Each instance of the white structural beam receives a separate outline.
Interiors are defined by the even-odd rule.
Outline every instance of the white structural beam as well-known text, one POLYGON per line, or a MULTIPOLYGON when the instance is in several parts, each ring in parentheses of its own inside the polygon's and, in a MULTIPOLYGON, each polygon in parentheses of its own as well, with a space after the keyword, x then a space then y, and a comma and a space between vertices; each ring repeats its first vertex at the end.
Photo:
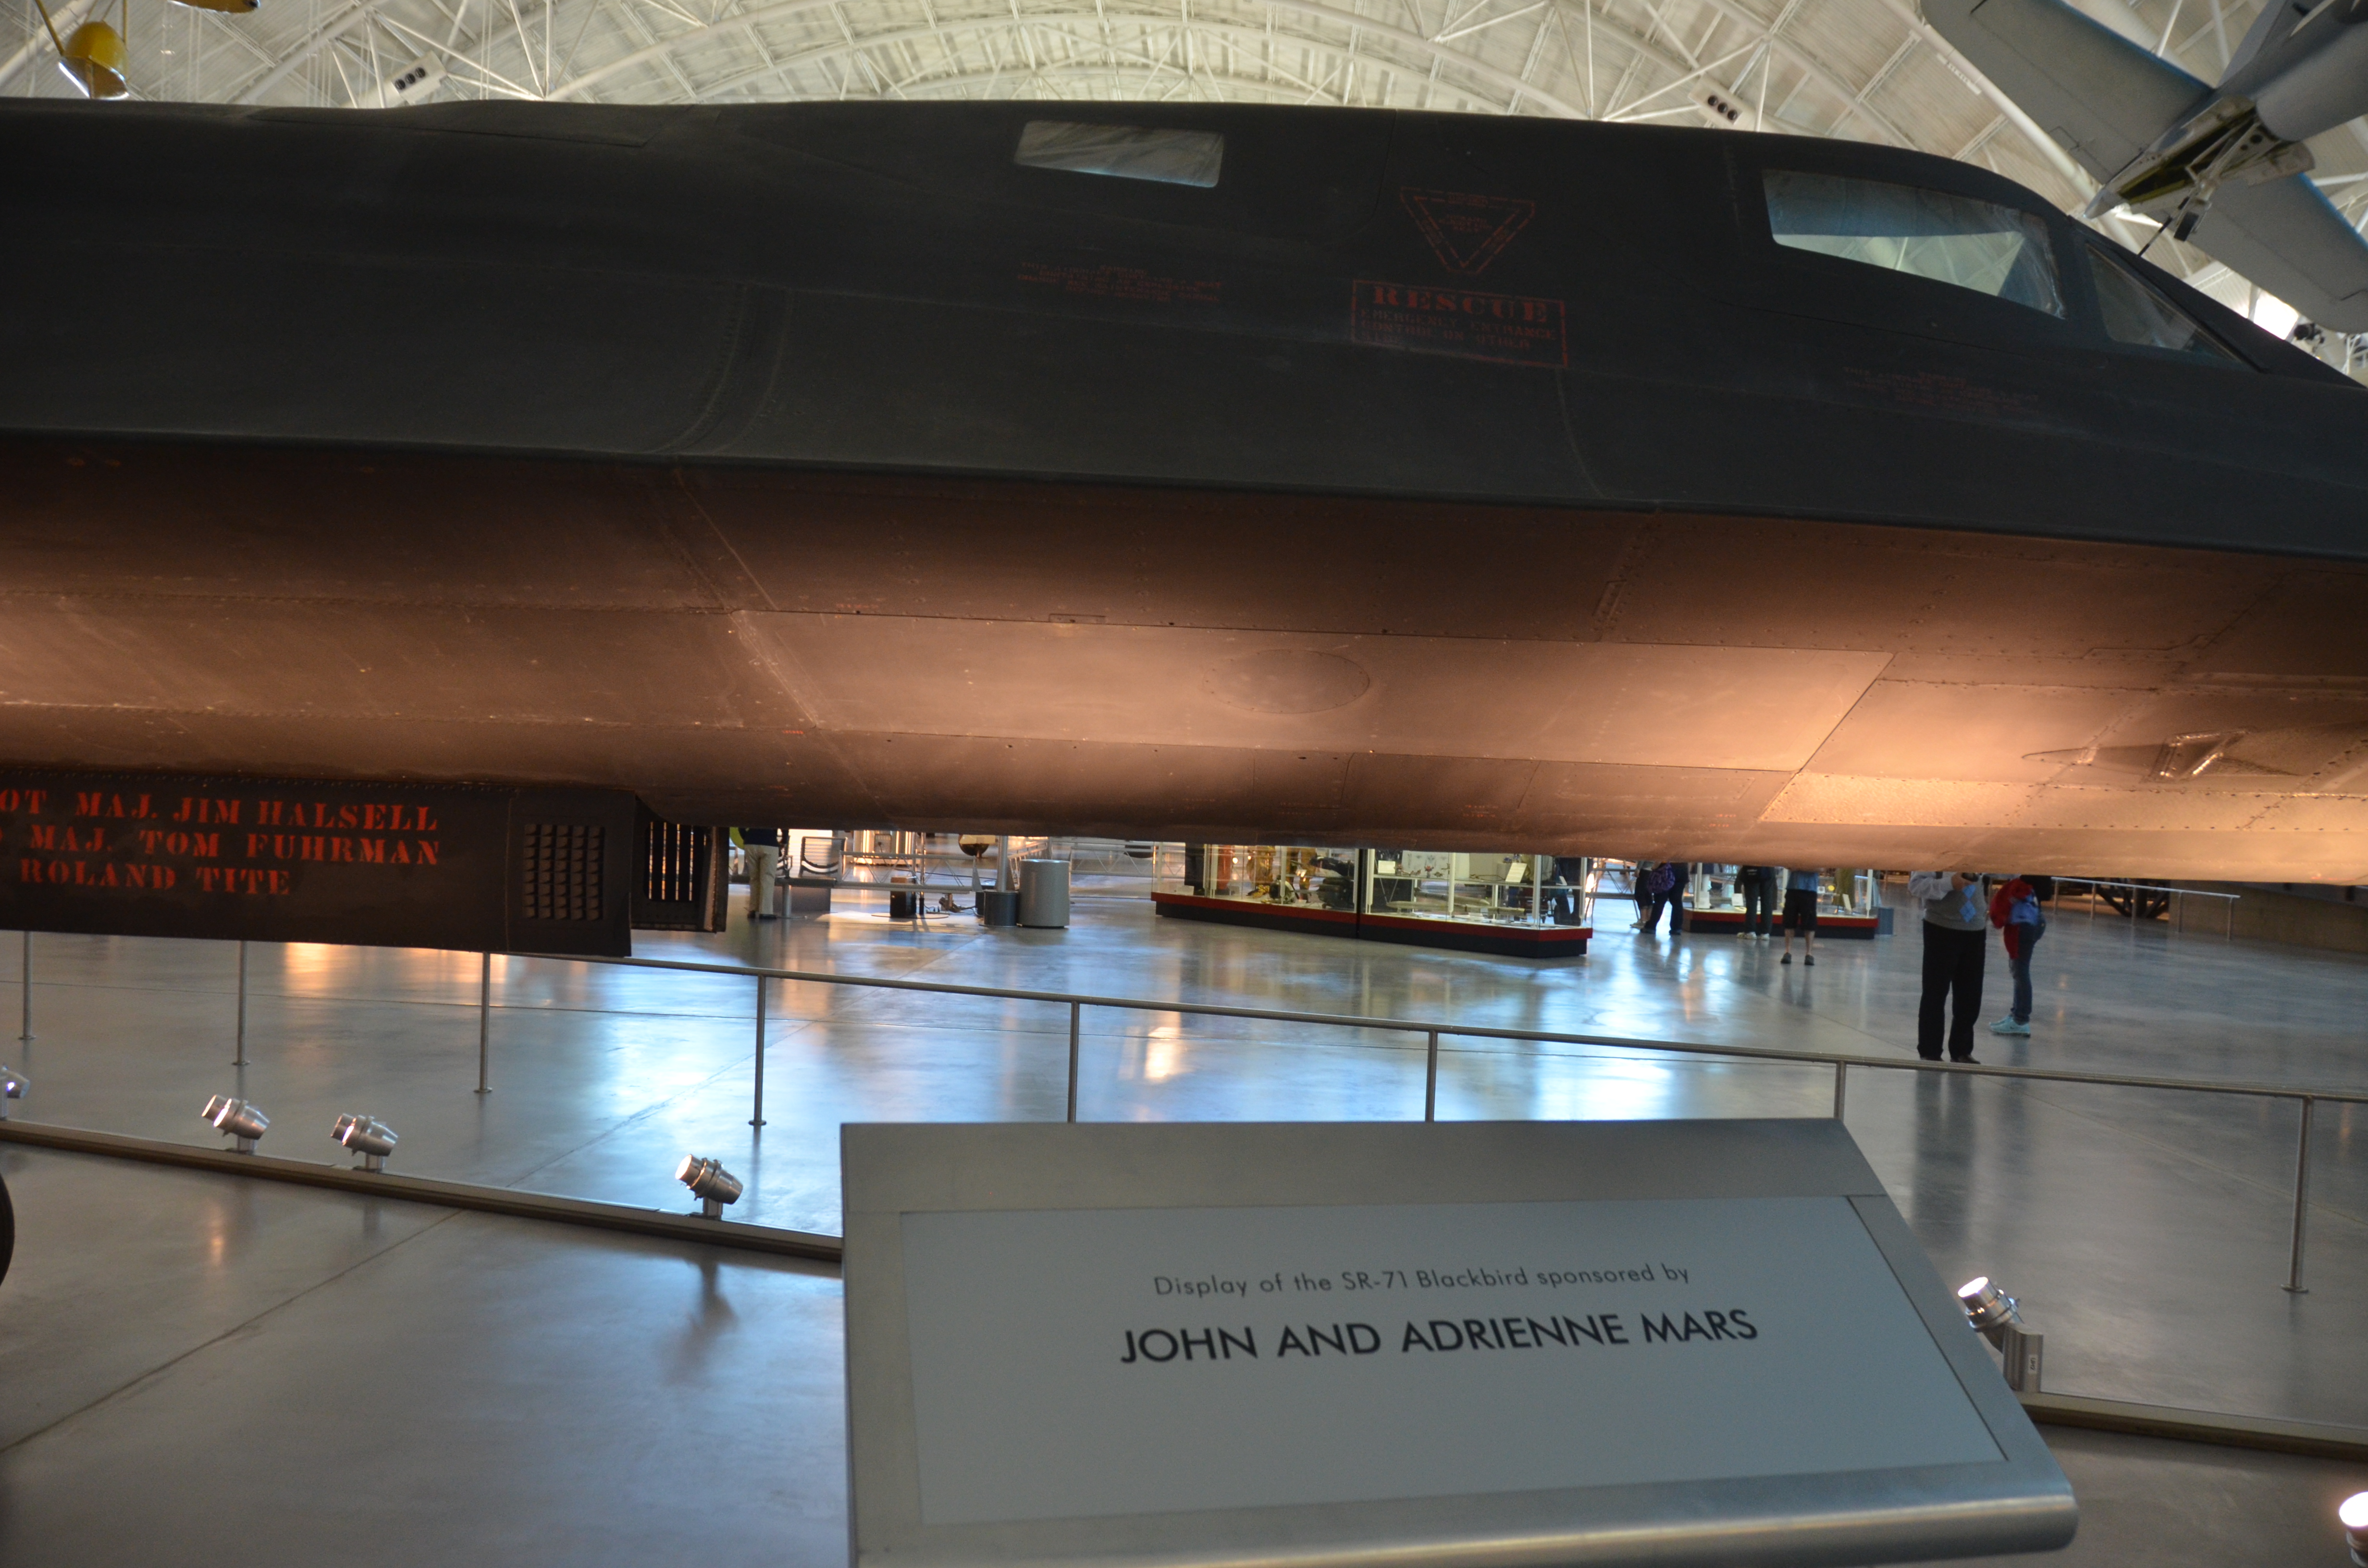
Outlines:
MULTIPOLYGON (((1297 16, 1343 28, 1399 46, 1417 59, 1438 59, 1444 67, 1497 88, 1508 98, 1524 97, 1556 116, 1577 119, 1588 118, 1578 106, 1509 72, 1494 67, 1466 52, 1452 50, 1421 33, 1317 0, 1254 0, 1257 5, 1286 17, 1297 16)), ((689 45, 739 32, 766 22, 786 19, 832 7, 838 0, 771 0, 705 25, 665 37, 583 73, 552 89, 549 97, 560 100, 581 95, 612 76, 674 53, 689 45)), ((1354 50, 1327 38, 1307 37, 1304 41, 1345 58, 1354 50)), ((1026 22, 1035 20, 1033 14, 1004 24, 1024 36, 1026 22)))

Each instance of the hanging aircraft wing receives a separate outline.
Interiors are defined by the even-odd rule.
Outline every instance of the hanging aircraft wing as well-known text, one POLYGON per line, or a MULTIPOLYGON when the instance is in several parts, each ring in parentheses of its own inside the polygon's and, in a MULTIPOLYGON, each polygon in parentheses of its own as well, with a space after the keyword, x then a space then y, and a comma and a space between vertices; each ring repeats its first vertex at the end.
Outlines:
MULTIPOLYGON (((2206 85, 2058 0, 1925 0, 1925 13, 1936 29, 2060 142, 2100 182, 2112 176, 2212 95, 2206 85)), ((2294 307, 2305 318, 2346 333, 2368 331, 2368 240, 2363 240, 2305 176, 2296 174, 2256 186, 2234 178, 2221 185, 2190 240, 2195 246, 2294 307)))
POLYGON ((2305 319, 2343 333, 2368 332, 2368 244, 2307 177, 2297 174, 2254 187, 2237 180, 2222 186, 2192 234, 2192 244, 2294 307, 2305 319))
POLYGON ((2211 93, 2206 85, 2058 0, 1924 0, 1924 12, 1933 27, 2101 182, 2123 168, 2211 93))

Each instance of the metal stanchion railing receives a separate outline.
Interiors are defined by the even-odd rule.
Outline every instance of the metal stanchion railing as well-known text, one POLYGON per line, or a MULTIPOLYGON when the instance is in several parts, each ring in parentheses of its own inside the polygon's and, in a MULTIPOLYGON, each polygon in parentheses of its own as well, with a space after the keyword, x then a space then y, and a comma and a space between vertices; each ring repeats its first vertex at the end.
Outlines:
MULTIPOLYGON (((579 955, 511 955, 543 961, 748 978, 756 982, 754 1103, 750 1125, 761 1128, 768 986, 773 981, 1064 1005, 1069 1009, 1070 1046, 1064 1115, 1075 1121, 1079 1083, 1082 1011, 1085 1006, 1421 1035, 1425 1041, 1424 1120, 1437 1120, 1440 1048, 1442 1034, 1530 1046, 1574 1046, 1661 1057, 1702 1057, 1734 1062, 1829 1067, 1834 1071, 1833 1115, 1839 1119, 1846 1109, 1849 1069, 1855 1067, 1936 1074, 2301 1101, 2304 1112, 2297 1149, 2290 1290, 2304 1290, 2311 1131, 2317 1103, 2368 1104, 2368 1089, 2100 1074, 2032 1067, 1951 1062, 1741 1045, 1643 1040, 1618 1036, 1472 1025, 1448 1027, 1438 1021, 1055 992, 675 960, 589 958, 579 955)), ((489 1092, 491 956, 481 954, 478 1091, 489 1092)), ((29 934, 21 935, 26 955, 25 1038, 29 1039, 29 934)), ((242 960, 241 1055, 244 1040, 245 965, 242 960)))
POLYGON ((30 962, 32 932, 28 929, 22 933, 20 973, 21 1005, 21 1025, 19 1041, 31 1042, 35 1038, 32 1031, 31 984, 30 962))
MULTIPOLYGON (((1759 1047, 1640 1040, 1623 1037, 1463 1025, 1448 1030, 1429 1021, 1027 990, 828 972, 765 969, 672 960, 597 959, 552 954, 559 961, 689 972, 724 974, 877 989, 1064 1004, 1071 1006, 1073 1022, 1083 1006, 1314 1025, 1418 1034, 1426 1039, 1424 1120, 1436 1121, 1439 1044, 1441 1033, 1532 1045, 1577 1045, 1651 1054, 1825 1066, 1836 1069, 1836 1113, 1845 1109, 1847 1073, 1852 1067, 1951 1075, 2268 1098, 2368 1104, 2368 1092, 2240 1082, 2221 1082, 1842 1054, 1759 1047)), ((2307 1203, 2306 1131, 2296 1195, 2296 1284, 2300 1278, 2302 1213, 2307 1203)))
POLYGON ((2088 921, 2093 926, 2101 887, 2115 887, 2130 890, 2132 900, 2131 929, 2135 936, 2143 893, 2157 892, 2169 894, 2169 927, 2175 932, 2184 930, 2183 900, 2191 896, 2219 900, 2225 903, 2224 939, 2233 942, 2234 913, 2243 895, 2159 884, 2141 883, 2107 879, 2056 878, 2059 900, 2064 885, 2076 882, 2087 890, 2088 921))
POLYGON ((766 1051, 766 998, 768 975, 760 972, 756 978, 754 1102, 749 1126, 760 1129, 766 1124, 763 1113, 765 1055, 766 1051))
POLYGON ((242 939, 237 944, 237 985, 233 1067, 245 1068, 247 1064, 245 1053, 246 1025, 248 983, 248 943, 242 939))
POLYGON ((2317 1097, 2306 1095, 2300 1096, 2301 1116, 2296 1161, 2295 1190, 2289 1283, 2283 1289, 2294 1294, 2307 1293, 2305 1278, 2307 1200, 2309 1186, 2311 1141, 2317 1097))
POLYGON ((489 1074, 490 973, 491 954, 481 954, 481 977, 479 1016, 479 1074, 475 1093, 480 1095, 490 1094, 489 1074))
POLYGON ((1073 1124, 1077 1119, 1077 1108, 1081 1014, 1082 1003, 1071 1002, 1069 1008, 1067 1090, 1065 1119, 1073 1124))

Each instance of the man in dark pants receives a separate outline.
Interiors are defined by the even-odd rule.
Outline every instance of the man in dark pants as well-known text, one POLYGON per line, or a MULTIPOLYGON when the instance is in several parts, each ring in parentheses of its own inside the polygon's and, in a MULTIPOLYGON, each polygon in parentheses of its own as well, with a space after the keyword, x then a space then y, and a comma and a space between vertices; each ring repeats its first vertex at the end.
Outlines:
POLYGON ((1941 1056, 1945 1016, 1948 1055, 1953 1062, 1973 1062, 1973 1029, 1979 1014, 1987 941, 1987 915, 1977 874, 1960 872, 1914 872, 1909 882, 1910 898, 1923 910, 1923 949, 1918 1047, 1920 1057, 1937 1062, 1941 1056))
POLYGON ((1736 890, 1745 907, 1741 935, 1747 937, 1767 937, 1770 934, 1776 881, 1776 867, 1739 866, 1736 871, 1736 890))

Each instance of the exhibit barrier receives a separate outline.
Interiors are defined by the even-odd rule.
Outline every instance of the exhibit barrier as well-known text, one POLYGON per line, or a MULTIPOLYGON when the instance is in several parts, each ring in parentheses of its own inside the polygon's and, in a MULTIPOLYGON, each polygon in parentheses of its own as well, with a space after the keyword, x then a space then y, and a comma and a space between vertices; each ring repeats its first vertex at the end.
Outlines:
POLYGON ((2107 879, 2057 878, 2051 905, 2058 906, 2066 887, 2077 886, 2086 890, 2089 922, 2093 926, 2099 903, 2105 903, 2118 917, 2129 919, 2134 933, 2142 917, 2135 913, 2149 895, 2160 894, 2174 929, 2182 929, 2181 906, 2186 898, 2202 898, 2221 901, 2225 906, 2224 940, 2233 941, 2236 909, 2242 894, 2107 879), (2132 905, 2127 913, 2114 906, 2100 891, 2108 888, 2123 890, 2132 905))
POLYGON ((1067 1007, 1066 1120, 1076 1121, 1083 1013, 1088 1008, 1298 1024, 1418 1036, 1425 1040, 1424 1120, 1436 1119, 1440 1051, 1442 1040, 1486 1040, 1827 1067, 1833 1071, 1833 1116, 1843 1117, 1850 1068, 2213 1095, 2294 1102, 2299 1108, 2289 1278, 2283 1289, 2304 1294, 2313 1125, 2319 1104, 2368 1104, 2368 1092, 2270 1085, 1880 1057, 1759 1047, 1642 1040, 1625 1037, 1165 1000, 1155 1000, 659 959, 584 959, 562 956, 547 961, 729 976, 751 980, 756 986, 753 1125, 762 1125, 765 994, 768 983, 842 986, 1054 1005, 1067 1007))
MULTIPOLYGON (((2298 1109, 2289 1272, 2283 1290, 2306 1294, 2307 1223, 2314 1125, 2320 1104, 2368 1105, 2368 1091, 1847 1054, 1781 1048, 1646 1040, 1621 1036, 1171 1000, 1159 1000, 689 960, 520 954, 519 958, 562 964, 707 975, 753 983, 752 1127, 764 1127, 764 1074, 768 990, 774 983, 843 987, 1049 1005, 1067 1008, 1066 1120, 1076 1121, 1084 1012, 1087 1009, 1256 1021, 1398 1034, 1424 1040, 1424 1120, 1437 1119, 1440 1055, 1442 1040, 1489 1040, 1515 1044, 1566 1045, 1636 1053, 1791 1064, 1832 1070, 1834 1118, 1845 1114, 1850 1069, 2208 1095, 2294 1103, 2298 1109)), ((480 955, 477 1094, 491 1092, 493 1055, 491 955, 480 955)), ((20 1040, 33 1040, 31 934, 25 933, 22 945, 20 1040)), ((245 1065, 247 967, 244 943, 239 943, 236 1064, 245 1065)))

